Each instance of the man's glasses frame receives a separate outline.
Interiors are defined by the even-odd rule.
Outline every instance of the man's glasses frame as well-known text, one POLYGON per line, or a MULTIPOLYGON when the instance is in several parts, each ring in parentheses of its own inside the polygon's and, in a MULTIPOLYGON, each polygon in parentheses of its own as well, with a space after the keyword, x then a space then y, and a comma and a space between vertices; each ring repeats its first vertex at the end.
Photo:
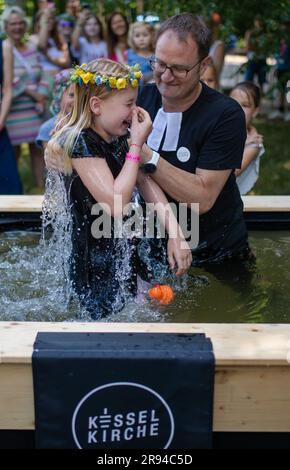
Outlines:
POLYGON ((201 59, 195 64, 189 68, 177 65, 168 66, 168 65, 161 62, 154 56, 152 56, 149 60, 150 65, 152 70, 161 75, 165 73, 166 69, 169 69, 172 75, 176 78, 186 78, 189 72, 195 68, 198 64, 200 64, 205 57, 201 59))

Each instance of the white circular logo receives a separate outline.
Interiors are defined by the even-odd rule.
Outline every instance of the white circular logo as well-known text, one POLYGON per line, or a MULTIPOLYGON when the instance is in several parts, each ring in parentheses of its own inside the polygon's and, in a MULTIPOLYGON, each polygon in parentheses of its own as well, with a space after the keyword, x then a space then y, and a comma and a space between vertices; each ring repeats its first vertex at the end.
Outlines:
POLYGON ((187 162, 190 158, 191 155, 189 149, 185 147, 180 147, 177 152, 177 157, 180 162, 187 162))
POLYGON ((146 386, 132 382, 114 382, 97 387, 85 395, 79 402, 73 414, 72 421, 72 432, 75 443, 79 449, 116 448, 137 448, 142 449, 146 448, 167 449, 172 441, 174 433, 174 421, 172 411, 164 399, 157 392, 146 386))

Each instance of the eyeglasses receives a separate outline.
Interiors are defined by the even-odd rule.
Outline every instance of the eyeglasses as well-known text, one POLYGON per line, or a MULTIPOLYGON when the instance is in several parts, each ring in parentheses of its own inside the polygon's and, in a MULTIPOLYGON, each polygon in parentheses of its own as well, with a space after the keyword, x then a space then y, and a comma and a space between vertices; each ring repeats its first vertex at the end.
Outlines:
POLYGON ((175 78, 184 79, 190 71, 194 69, 197 65, 201 63, 204 58, 200 60, 190 68, 187 68, 181 65, 177 65, 169 66, 160 61, 154 57, 152 57, 149 61, 152 70, 161 75, 161 74, 165 73, 166 69, 169 69, 172 74, 175 78))

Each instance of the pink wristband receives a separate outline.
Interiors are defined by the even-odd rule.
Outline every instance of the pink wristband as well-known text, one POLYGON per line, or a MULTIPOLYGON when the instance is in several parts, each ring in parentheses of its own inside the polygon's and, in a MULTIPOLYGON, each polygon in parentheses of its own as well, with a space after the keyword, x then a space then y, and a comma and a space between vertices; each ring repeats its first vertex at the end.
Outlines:
POLYGON ((131 161, 135 161, 133 162, 139 163, 141 159, 140 156, 141 155, 137 155, 132 153, 127 152, 129 153, 126 153, 126 155, 125 159, 131 161))

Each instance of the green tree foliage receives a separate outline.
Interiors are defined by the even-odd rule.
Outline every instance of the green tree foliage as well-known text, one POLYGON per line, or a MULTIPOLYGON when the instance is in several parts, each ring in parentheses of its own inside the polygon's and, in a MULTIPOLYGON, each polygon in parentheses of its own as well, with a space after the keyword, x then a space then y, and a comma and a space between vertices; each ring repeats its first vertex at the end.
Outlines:
MULTIPOLYGON (((220 13, 222 18, 222 26, 221 31, 224 36, 233 31, 239 36, 243 36, 246 30, 251 28, 253 24, 253 20, 258 14, 263 19, 265 26, 267 32, 278 35, 279 31, 279 23, 283 17, 290 16, 290 0, 218 0, 214 1, 210 0, 170 0, 157 2, 156 0, 82 0, 81 3, 88 3, 92 6, 92 10, 103 16, 107 16, 112 11, 118 10, 126 14, 129 20, 133 21, 143 4, 144 13, 151 13, 157 15, 161 21, 176 13, 188 11, 203 15, 208 18, 215 12, 220 13)), ((29 16, 33 16, 36 10, 37 0, 28 0, 23 3, 29 16)), ((65 5, 65 0, 55 0, 56 8, 59 13, 64 11, 65 5)), ((4 0, 0 0, 0 10, 3 10, 5 2, 4 0)), ((22 3, 14 0, 7 0, 6 3, 22 3)))

